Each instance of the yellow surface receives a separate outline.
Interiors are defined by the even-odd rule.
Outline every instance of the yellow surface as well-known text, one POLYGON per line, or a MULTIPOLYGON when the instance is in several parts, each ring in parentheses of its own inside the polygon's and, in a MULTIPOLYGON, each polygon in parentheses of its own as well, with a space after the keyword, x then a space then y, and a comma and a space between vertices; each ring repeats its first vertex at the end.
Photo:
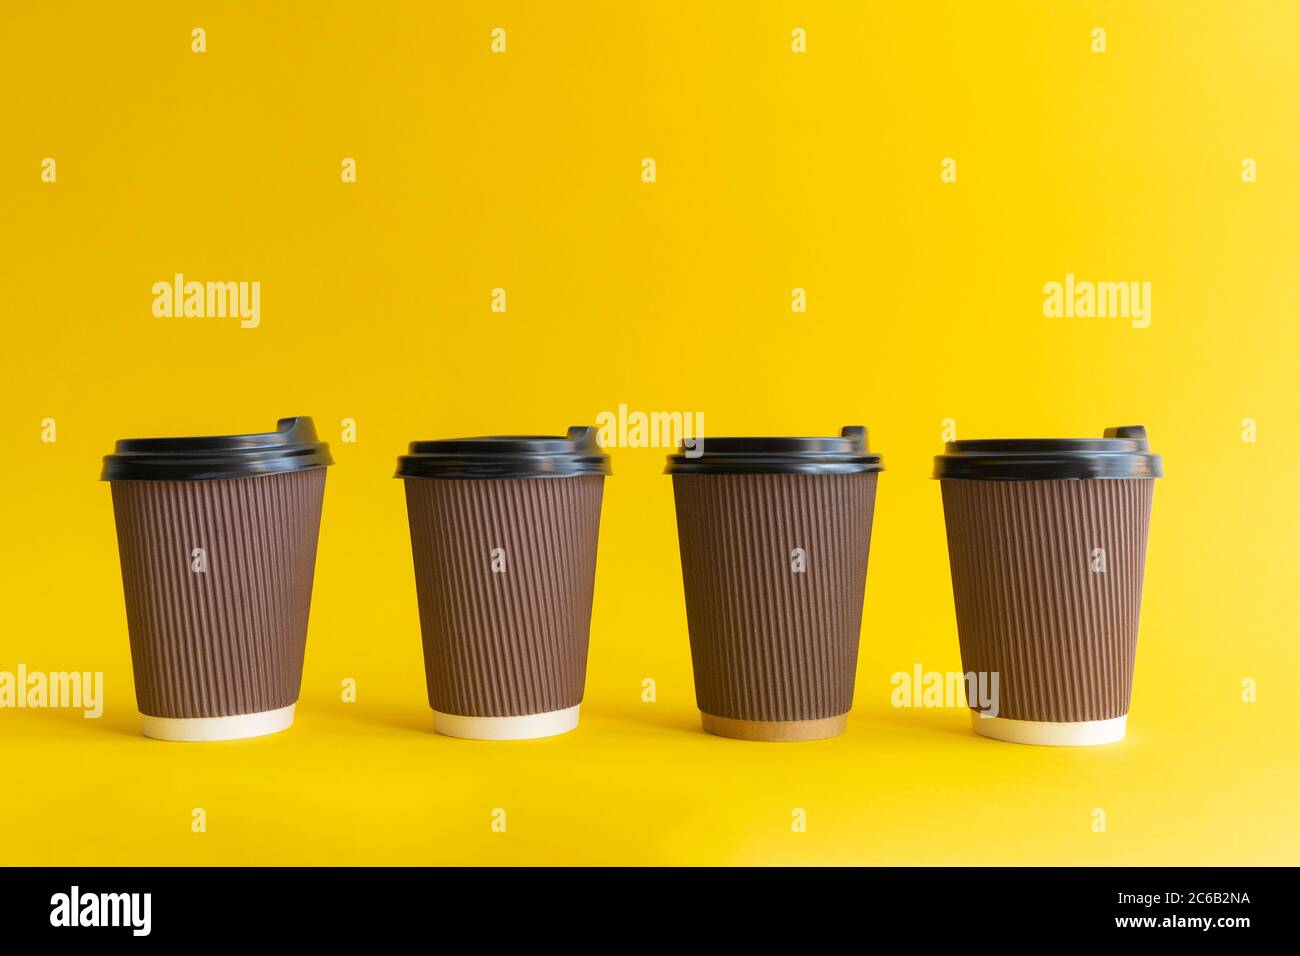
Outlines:
POLYGON ((6 301, 0 383, 1 669, 104 670, 109 701, 99 721, 61 710, 1 710, 3 863, 1300 863, 1296 512, 1300 217, 1300 12, 1282 3, 708 4, 16 4, 0 29, 0 278, 6 301), (476 744, 430 733, 401 484, 388 476, 409 439, 561 430, 624 403, 645 411, 703 411, 711 435, 824 433, 860 421, 883 456, 855 709, 842 738, 771 746, 704 735, 695 712, 671 496, 660 449, 616 449, 603 518, 588 688, 578 731, 547 741, 476 744), (1145 423, 1169 473, 1156 489, 1133 710, 1125 743, 1095 750, 1029 748, 976 738, 964 710, 891 708, 891 673, 959 668, 939 492, 927 477, 945 417, 966 437, 1099 434, 1105 425, 1145 423), (301 705, 294 728, 274 738, 226 744, 168 745, 139 737, 108 487, 96 482, 101 457, 118 437, 259 430, 290 414, 313 414, 333 444, 301 705), (173 275, 262 283, 262 325, 152 316, 152 284, 173 275), (1042 286, 1065 277, 1152 282, 1153 323, 1044 317, 1042 286), (341 183, 342 158, 357 159, 357 183, 341 183), (808 312, 791 313, 793 288, 807 289, 808 312), (957 183, 939 181, 944 157, 957 160, 957 183), (207 53, 191 52, 192 28, 207 30, 207 53), (496 26, 507 29, 507 53, 488 48, 496 26), (488 308, 496 287, 508 290, 505 315, 488 308), (347 417, 357 420, 356 444, 337 440, 347 417), (57 443, 40 442, 45 417, 57 419, 57 443), (342 679, 356 679, 357 703, 340 701, 342 679), (793 28, 807 30, 807 53, 791 52, 793 28), (1243 418, 1257 420, 1258 442, 1241 441, 1243 418), (657 182, 640 181, 644 157, 657 160, 657 182), (1257 160, 1258 182, 1241 181, 1244 157, 1257 160), (43 158, 57 160, 57 182, 41 182, 43 158), (1093 28, 1106 29, 1107 52, 1091 52, 1093 28), (657 681, 657 702, 642 703, 642 679, 657 681), (1257 703, 1241 701, 1244 679, 1257 681, 1257 703))

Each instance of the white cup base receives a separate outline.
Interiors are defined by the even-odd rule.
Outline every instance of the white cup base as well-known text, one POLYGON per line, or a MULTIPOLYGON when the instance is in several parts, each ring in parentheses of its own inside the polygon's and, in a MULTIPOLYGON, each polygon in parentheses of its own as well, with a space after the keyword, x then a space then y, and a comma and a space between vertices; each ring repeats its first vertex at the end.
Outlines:
POLYGON ((1055 746, 1092 746, 1113 743, 1123 739, 1126 732, 1126 715, 1111 719, 1075 722, 1056 722, 1021 720, 998 717, 985 717, 972 710, 971 715, 972 728, 977 734, 994 739, 1021 744, 1055 746))
POLYGON ((216 741, 240 739, 274 734, 290 727, 293 723, 295 703, 285 707, 263 712, 217 717, 183 718, 160 717, 141 714, 143 735, 154 739, 172 741, 216 741))
POLYGON ((543 713, 515 716, 491 717, 456 715, 433 711, 434 729, 437 733, 458 738, 482 740, 510 740, 533 739, 558 735, 574 730, 578 726, 580 704, 569 708, 543 713))

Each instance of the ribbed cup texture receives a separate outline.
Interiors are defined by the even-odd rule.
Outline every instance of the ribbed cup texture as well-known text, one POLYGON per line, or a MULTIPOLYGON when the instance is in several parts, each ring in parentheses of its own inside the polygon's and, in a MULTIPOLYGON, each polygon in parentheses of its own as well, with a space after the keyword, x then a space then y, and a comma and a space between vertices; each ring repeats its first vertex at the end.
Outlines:
POLYGON ((205 481, 112 481, 112 488, 138 706, 145 715, 178 718, 230 716, 278 709, 294 703, 299 695, 326 471, 322 468, 269 476, 205 481), (200 559, 207 570, 192 570, 200 559))
POLYGON ((454 480, 407 478, 405 483, 430 706, 438 712, 465 716, 519 716, 565 709, 579 704, 583 698, 604 477, 591 475, 560 478, 454 480))
POLYGON ((999 674, 998 717, 1024 720, 1068 722, 1110 719, 1126 714, 1129 709, 1153 486, 1153 479, 1005 481, 945 480, 941 482, 963 670, 999 674))
POLYGON ((852 702, 877 477, 875 473, 842 475, 675 475, 673 479, 684 586, 698 709, 708 714, 742 720, 780 721, 821 719, 849 712, 852 702), (795 549, 802 549, 805 571, 795 571, 795 549))

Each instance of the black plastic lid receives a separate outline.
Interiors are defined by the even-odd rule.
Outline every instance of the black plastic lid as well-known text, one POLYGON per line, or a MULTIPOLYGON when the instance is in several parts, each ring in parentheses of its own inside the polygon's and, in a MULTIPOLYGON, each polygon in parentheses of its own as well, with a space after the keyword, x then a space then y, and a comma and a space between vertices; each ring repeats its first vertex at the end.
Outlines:
POLYGON ((935 457, 934 479, 996 480, 1118 479, 1163 477, 1161 457, 1150 452, 1144 425, 1106 428, 1103 439, 1016 439, 955 441, 946 444, 946 453, 935 457))
POLYGON ((596 428, 589 426, 574 426, 569 428, 566 436, 499 436, 410 442, 408 455, 399 457, 396 478, 466 479, 558 478, 591 475, 608 475, 612 473, 609 457, 603 453, 597 441, 596 428))
POLYGON ((664 474, 845 474, 883 471, 881 456, 868 452, 867 431, 864 426, 845 426, 838 437, 737 437, 699 438, 683 443, 679 450, 668 457, 664 474))
POLYGON ((276 432, 225 436, 118 440, 114 454, 105 456, 101 480, 201 480, 249 477, 321 468, 333 464, 327 444, 318 440, 312 419, 308 416, 279 419, 276 432))

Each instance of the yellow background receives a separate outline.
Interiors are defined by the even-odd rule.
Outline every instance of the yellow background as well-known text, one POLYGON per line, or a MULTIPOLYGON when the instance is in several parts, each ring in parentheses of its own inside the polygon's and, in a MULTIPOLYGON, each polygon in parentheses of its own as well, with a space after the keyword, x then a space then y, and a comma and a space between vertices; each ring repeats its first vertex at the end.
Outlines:
POLYGON ((1279 3, 278 3, 20 4, 6 13, 0 36, 0 285, 5 299, 0 371, 1 670, 104 670, 108 704, 98 722, 69 711, 1 710, 3 863, 1300 863, 1296 592, 1300 215, 1300 14, 1279 3), (863 422, 883 456, 855 708, 844 737, 800 746, 741 743, 702 735, 695 711, 671 495, 661 449, 617 449, 605 499, 586 700, 576 733, 535 743, 466 743, 430 733, 402 486, 389 475, 411 438, 560 431, 625 402, 642 411, 704 411, 708 434, 808 434, 863 422), (1021 747, 972 737, 965 711, 891 708, 892 672, 960 668, 939 494, 928 475, 946 417, 962 437, 1098 435, 1106 425, 1145 423, 1169 475, 1156 488, 1130 735, 1122 745, 1086 750, 1021 747), (332 446, 302 697, 295 727, 275 737, 220 745, 167 745, 139 737, 109 491, 96 475, 115 438, 263 430, 290 414, 312 414, 332 446), (1153 324, 1044 318, 1042 285, 1070 272, 1082 279, 1152 282, 1153 324), (195 280, 260 280, 262 323, 153 318, 151 286, 178 271, 195 280), (508 313, 488 310, 493 287, 507 289, 508 313), (357 159, 358 183, 340 182, 342 158, 357 159), (207 29, 207 53, 191 53, 191 28, 207 29), (495 26, 507 29, 507 53, 488 51, 495 26), (807 314, 791 313, 792 288, 807 289, 807 314), (358 421, 356 444, 337 440, 345 417, 358 421), (57 183, 40 182, 42 158, 57 159, 57 183), (942 158, 956 159, 958 182, 940 183, 942 158), (1242 158, 1258 160, 1258 183, 1241 181, 1242 158), (44 417, 57 419, 58 442, 40 442, 44 417), (791 53, 793 28, 807 30, 807 54, 791 53), (657 160, 658 182, 641 182, 642 158, 657 160), (807 833, 791 832, 791 809, 807 810, 807 833), (508 810, 506 834, 489 829, 495 807, 508 810), (358 681, 357 703, 340 702, 345 677, 358 681), (640 701, 644 677, 657 680, 657 703, 640 701), (194 807, 206 809, 207 833, 190 832, 194 807), (1107 52, 1091 52, 1093 27, 1107 30, 1107 52), (1245 417, 1258 420, 1258 442, 1241 441, 1245 417), (1258 681, 1258 702, 1242 703, 1243 679, 1258 681))

